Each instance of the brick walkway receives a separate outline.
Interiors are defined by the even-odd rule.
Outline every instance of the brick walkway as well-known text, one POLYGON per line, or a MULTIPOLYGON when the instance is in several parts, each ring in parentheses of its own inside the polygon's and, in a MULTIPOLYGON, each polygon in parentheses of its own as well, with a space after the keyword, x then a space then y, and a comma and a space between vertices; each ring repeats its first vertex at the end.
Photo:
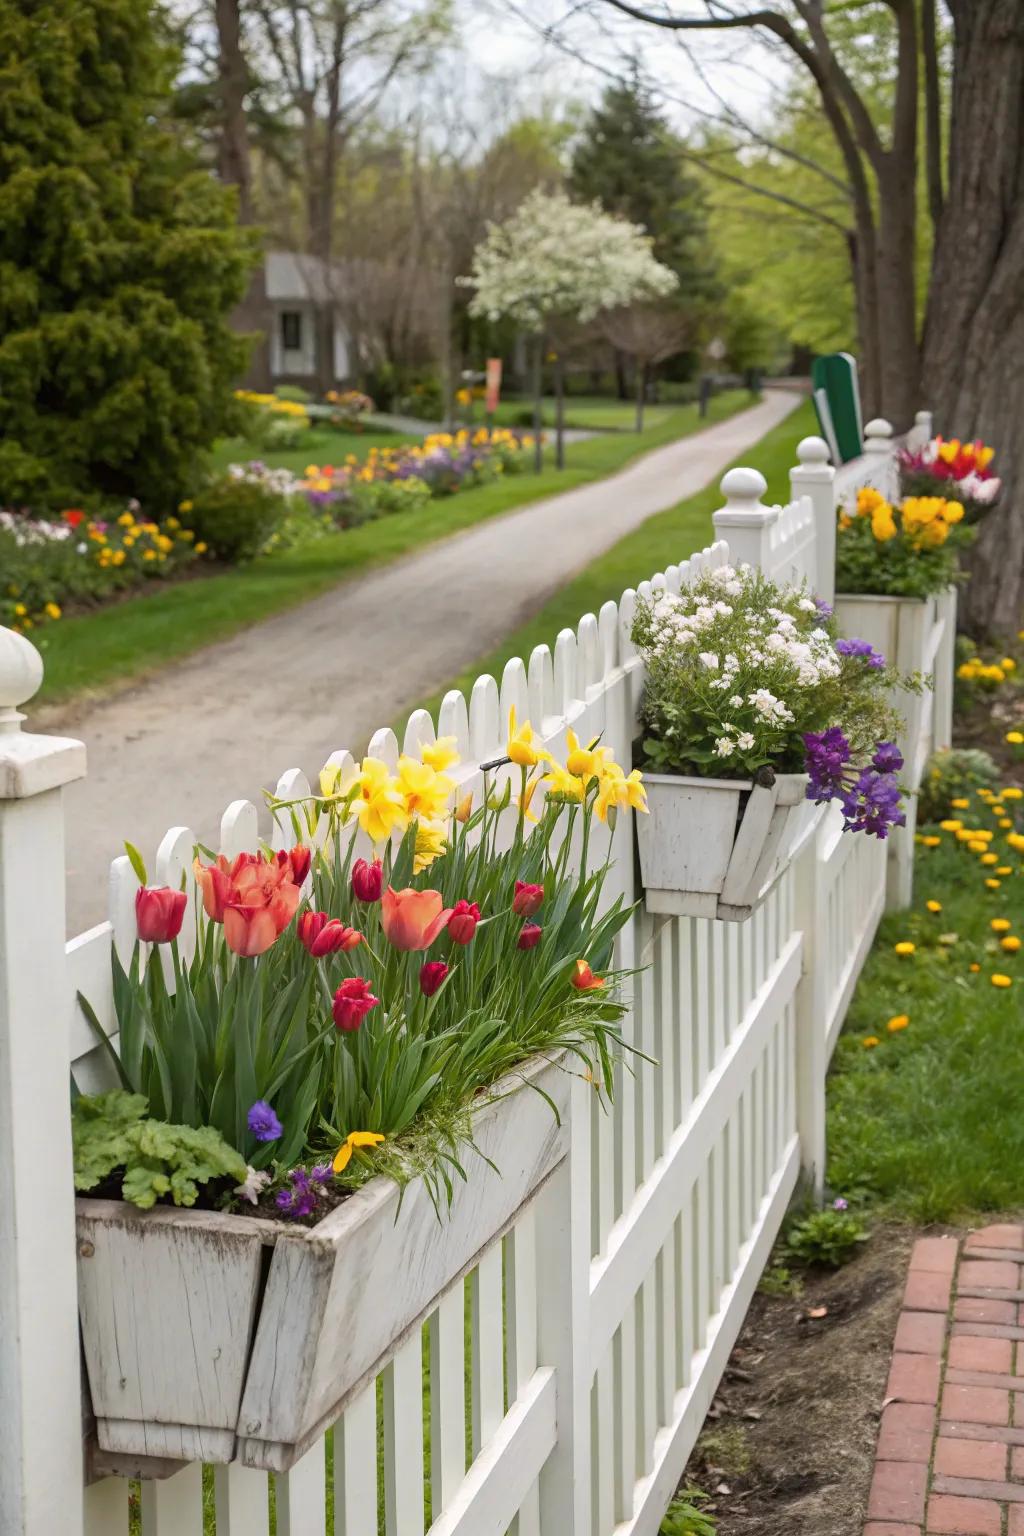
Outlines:
POLYGON ((1021 1269, 1024 1264, 1024 1226, 995 1224, 971 1234, 962 1247, 955 1237, 923 1238, 914 1247, 885 1398, 864 1536, 1024 1536, 1024 1351, 1024 1298, 1021 1269))

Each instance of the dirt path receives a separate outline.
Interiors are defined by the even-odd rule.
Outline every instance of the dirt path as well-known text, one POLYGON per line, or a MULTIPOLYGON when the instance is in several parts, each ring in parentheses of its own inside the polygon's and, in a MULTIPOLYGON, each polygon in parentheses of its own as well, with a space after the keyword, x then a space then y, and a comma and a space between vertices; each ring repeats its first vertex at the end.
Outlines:
POLYGON ((166 828, 186 824, 205 842, 216 844, 219 818, 228 803, 244 796, 261 805, 260 789, 292 765, 314 773, 334 748, 362 749, 372 732, 487 652, 593 558, 651 515, 698 491, 798 405, 801 395, 775 389, 750 410, 646 456, 616 475, 478 525, 209 648, 106 701, 75 704, 34 717, 33 725, 86 741, 89 775, 67 791, 68 932, 74 933, 105 916, 107 869, 126 836, 151 859, 166 828))

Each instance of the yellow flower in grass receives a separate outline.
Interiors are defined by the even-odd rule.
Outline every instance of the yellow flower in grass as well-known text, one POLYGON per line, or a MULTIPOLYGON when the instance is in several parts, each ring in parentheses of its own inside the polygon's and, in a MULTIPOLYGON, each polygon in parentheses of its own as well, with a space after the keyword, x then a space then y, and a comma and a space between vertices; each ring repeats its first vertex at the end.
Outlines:
POLYGON ((922 845, 929 848, 937 847, 941 845, 941 838, 933 834, 924 836, 921 839, 922 845))
POLYGON ((454 781, 444 773, 438 773, 428 762, 419 762, 403 754, 398 761, 398 786, 405 800, 405 808, 409 819, 436 820, 447 815, 450 797, 455 788, 454 781))
POLYGON ((1024 852, 1024 835, 1017 833, 1009 833, 1006 840, 1010 847, 1019 852, 1024 852))
POLYGON ((602 822, 606 821, 610 810, 631 808, 642 813, 647 813, 648 808, 640 770, 635 768, 627 777, 618 765, 611 763, 601 777, 599 790, 594 806, 595 814, 602 822))
POLYGON ((355 1150, 375 1147, 385 1140, 384 1136, 380 1133, 357 1131, 349 1134, 335 1155, 332 1164, 334 1174, 340 1174, 348 1166, 355 1150))
POLYGON ((940 822, 940 826, 943 830, 953 832, 959 832, 963 827, 962 821, 955 819, 945 819, 940 822))
POLYGON ((456 736, 444 736, 431 743, 425 743, 420 750, 420 755, 424 764, 441 773, 460 762, 456 736))
POLYGON ((28 610, 24 603, 19 602, 14 605, 14 612, 17 617, 23 617, 27 616, 28 610))
POLYGON ((1017 786, 1007 786, 1001 791, 1002 799, 1009 799, 1018 800, 1024 797, 1024 790, 1017 786))
POLYGON ((869 1036, 862 1039, 861 1043, 863 1048, 868 1049, 872 1049, 876 1047, 881 1043, 877 1036, 869 1036))
POLYGON ((1012 745, 1024 745, 1024 733, 1016 730, 1006 733, 1005 738, 1006 742, 1012 745))
POLYGON ((398 780, 391 775, 386 764, 378 759, 367 757, 362 760, 361 770, 357 777, 354 803, 360 827, 374 844, 386 841, 394 829, 404 831, 410 819, 404 795, 400 790, 398 780))
POLYGON ((969 966, 969 971, 973 974, 979 973, 981 968, 979 963, 973 961, 969 966))
POLYGON ((988 843, 992 841, 994 837, 994 832, 986 828, 984 829, 978 829, 974 831, 973 835, 979 842, 988 843))
POLYGON ((956 838, 959 842, 964 842, 969 843, 976 838, 976 834, 975 830, 961 827, 955 834, 956 838))
POLYGON ((528 767, 536 766, 540 761, 551 761, 551 754, 538 744, 529 721, 525 721, 521 726, 517 726, 516 711, 513 705, 509 717, 509 738, 507 746, 507 754, 511 761, 521 766, 528 767))
POLYGON ((910 941, 899 941, 894 946, 894 952, 901 957, 908 957, 913 955, 916 951, 916 945, 910 941))
POLYGON ((986 853, 987 849, 987 843, 976 837, 972 837, 967 843, 967 847, 969 851, 982 854, 986 853))
POLYGON ((133 525, 135 520, 132 513, 127 511, 118 517, 117 521, 118 525, 125 527, 129 527, 133 525))
POLYGON ((1021 948, 1021 939, 1015 935, 1007 935, 1000 940, 1000 944, 1003 949, 1010 953, 1015 953, 1021 948))
POLYGON ((987 867, 998 863, 999 856, 992 852, 987 852, 981 856, 980 862, 987 867))
POLYGON ((197 555, 201 555, 205 553, 208 547, 205 542, 199 541, 194 546, 194 550, 197 555))
POLYGON ((999 819, 997 824, 1001 830, 1011 830, 1014 824, 1011 818, 1004 817, 999 819))
POLYGON ((932 899, 928 899, 925 904, 926 908, 929 913, 936 914, 941 913, 942 909, 942 904, 936 900, 932 899))
POLYGON ((1002 973, 993 973, 990 978, 991 984, 996 987, 1002 989, 1009 988, 1012 984, 1012 978, 1002 973))
POLYGON ((1011 866, 1005 865, 999 865, 995 871, 996 875, 1001 876, 1008 876, 1013 874, 1013 870, 1011 866))
POLYGON ((955 798, 950 801, 951 807, 955 809, 968 809, 970 805, 970 801, 969 798, 955 798))
POLYGON ((989 890, 998 890, 1001 885, 1001 881, 996 878, 987 878, 984 883, 989 890))
POLYGON ((1012 926, 1011 920, 1004 918, 995 918, 990 921, 990 926, 995 933, 1003 933, 1008 932, 1012 926))
POLYGON ((431 865, 435 859, 445 852, 447 845, 445 823, 437 821, 418 821, 417 822, 414 856, 414 874, 420 873, 431 865))
POLYGON ((908 1015, 904 1014, 900 1014, 889 1019, 886 1026, 888 1032, 893 1033, 899 1032, 908 1027, 910 1020, 908 1015))

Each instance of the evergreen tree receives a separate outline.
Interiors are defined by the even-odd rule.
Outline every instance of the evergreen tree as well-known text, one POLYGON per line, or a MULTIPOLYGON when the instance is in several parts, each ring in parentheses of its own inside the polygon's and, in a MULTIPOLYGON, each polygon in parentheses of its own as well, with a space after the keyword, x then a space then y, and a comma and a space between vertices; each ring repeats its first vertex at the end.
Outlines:
POLYGON ((197 457, 230 423, 233 381, 244 364, 247 343, 229 330, 226 316, 242 294, 255 253, 251 237, 236 227, 234 194, 216 184, 160 118, 170 97, 174 58, 158 8, 148 0, 0 0, 0 503, 53 508, 90 496, 119 498, 134 495, 156 511, 172 505, 193 482, 197 457))
POLYGON ((652 237, 655 258, 675 272, 679 280, 679 302, 691 310, 717 294, 702 188, 686 169, 680 142, 658 109, 635 64, 627 79, 608 86, 598 106, 593 110, 573 155, 569 185, 577 200, 598 201, 605 210, 643 226, 652 237))

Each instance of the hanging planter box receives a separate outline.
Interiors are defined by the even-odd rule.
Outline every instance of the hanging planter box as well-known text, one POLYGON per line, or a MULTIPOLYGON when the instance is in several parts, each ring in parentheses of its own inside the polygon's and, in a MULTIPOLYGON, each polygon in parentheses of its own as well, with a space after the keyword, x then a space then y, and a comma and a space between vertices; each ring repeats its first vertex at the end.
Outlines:
POLYGON ((822 809, 806 798, 806 774, 778 774, 769 789, 745 781, 644 773, 650 815, 635 818, 647 912, 742 921, 760 905, 817 824, 822 809))
POLYGON ((390 1178, 375 1178, 309 1229, 231 1214, 159 1208, 146 1212, 117 1201, 81 1199, 77 1202, 79 1302, 82 1337, 97 1438, 105 1467, 129 1470, 145 1457, 165 1462, 166 1473, 184 1461, 232 1462, 277 1472, 287 1471, 432 1310, 443 1291, 465 1274, 567 1154, 568 1074, 555 1062, 534 1060, 499 1084, 472 1118, 476 1150, 465 1149, 466 1184, 457 1180, 451 1207, 439 1217, 421 1179, 401 1190, 390 1178))

